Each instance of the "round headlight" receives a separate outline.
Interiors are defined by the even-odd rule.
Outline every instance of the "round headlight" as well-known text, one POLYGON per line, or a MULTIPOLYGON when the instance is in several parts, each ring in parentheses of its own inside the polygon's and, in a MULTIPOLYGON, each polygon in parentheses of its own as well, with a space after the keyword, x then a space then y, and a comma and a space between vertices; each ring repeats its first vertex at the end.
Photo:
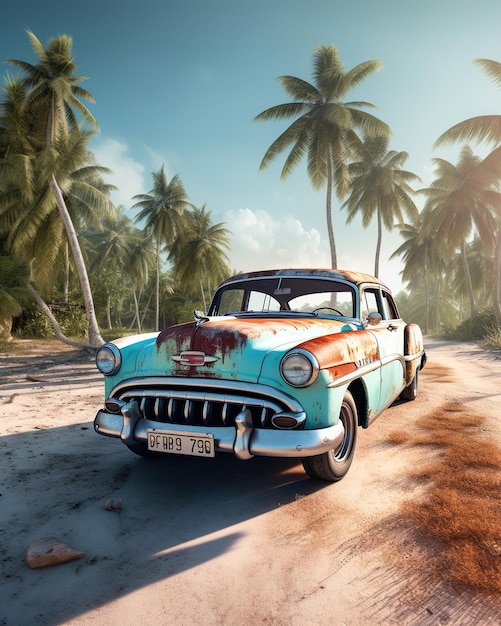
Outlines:
POLYGON ((281 374, 285 381, 292 386, 297 387, 304 387, 312 384, 316 379, 318 375, 319 369, 318 363, 313 355, 305 350, 299 349, 289 353, 282 359, 281 366, 281 374))
POLYGON ((99 348, 96 354, 96 366, 101 373, 105 375, 114 375, 119 371, 121 364, 121 355, 119 349, 113 344, 106 344, 99 348))

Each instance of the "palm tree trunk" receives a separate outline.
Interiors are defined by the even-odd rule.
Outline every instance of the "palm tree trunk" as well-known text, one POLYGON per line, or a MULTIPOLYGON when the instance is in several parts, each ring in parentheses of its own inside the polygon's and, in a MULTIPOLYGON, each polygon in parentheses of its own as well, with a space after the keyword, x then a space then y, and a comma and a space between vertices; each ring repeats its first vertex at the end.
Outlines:
POLYGON ((472 321, 476 314, 473 289, 470 271, 466 254, 466 250, 464 240, 461 244, 461 259, 465 276, 467 287, 470 304, 470 317, 472 321))
POLYGON ((498 328, 501 328, 501 305, 500 301, 501 283, 501 229, 497 234, 495 243, 494 266, 494 292, 493 296, 494 310, 496 321, 498 328))
POLYGON ((331 257, 331 263, 332 269, 337 269, 337 256, 334 232, 332 221, 332 190, 333 186, 332 175, 332 161, 329 155, 328 166, 327 184, 326 201, 326 212, 327 226, 331 257))
POLYGON ((110 330, 112 329, 111 312, 111 299, 109 293, 107 299, 106 311, 108 327, 109 331, 110 330))
POLYGON ((382 239, 382 219, 380 210, 378 208, 377 213, 377 240, 375 256, 374 276, 378 278, 379 272, 380 254, 382 239))
POLYGON ((135 316, 137 320, 138 332, 139 333, 141 333, 141 321, 140 317, 139 304, 136 291, 137 290, 133 289, 133 293, 135 308, 135 316))
POLYGON ((70 270, 69 255, 68 244, 66 243, 64 247, 64 258, 65 266, 64 289, 64 293, 63 300, 65 304, 69 303, 69 284, 70 270))
POLYGON ((435 331, 438 335, 441 331, 441 309, 440 305, 441 299, 441 289, 442 281, 443 280, 439 279, 436 284, 435 301, 435 331))
POLYGON ((429 319, 430 303, 430 279, 428 271, 428 254, 425 249, 424 268, 424 275, 425 297, 425 320, 424 335, 428 334, 429 330, 430 323, 429 319))
POLYGON ((156 291, 155 314, 155 330, 159 330, 159 305, 160 295, 159 293, 160 289, 160 260, 159 243, 157 240, 156 245, 156 291))
POLYGON ((203 286, 203 282, 202 275, 200 277, 200 287, 202 296, 203 306, 203 310, 205 314, 207 312, 206 299, 204 290, 203 286))
POLYGON ((55 196, 58 208, 68 237, 80 282, 88 324, 88 336, 90 345, 97 347, 105 342, 101 336, 97 322, 89 279, 83 257, 74 226, 65 203, 62 193, 58 185, 54 175, 51 175, 51 187, 55 196))

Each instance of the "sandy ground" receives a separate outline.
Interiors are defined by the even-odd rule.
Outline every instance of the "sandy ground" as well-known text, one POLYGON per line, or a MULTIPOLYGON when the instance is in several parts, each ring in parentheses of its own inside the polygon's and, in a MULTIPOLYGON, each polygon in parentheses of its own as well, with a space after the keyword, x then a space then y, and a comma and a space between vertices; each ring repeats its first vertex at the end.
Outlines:
POLYGON ((151 461, 134 456, 117 440, 96 435, 91 422, 103 399, 102 382, 88 354, 65 350, 57 343, 31 355, 0 354, 0 509, 1 625, 89 624, 110 625, 162 624, 319 625, 501 625, 501 599, 466 590, 427 577, 421 561, 413 563, 414 549, 395 525, 403 499, 420 495, 421 486, 407 479, 409 470, 425 462, 423 449, 390 445, 386 439, 393 430, 412 428, 417 418, 448 400, 457 400, 485 415, 484 436, 501 441, 501 359, 473 345, 427 340, 429 365, 422 373, 417 401, 391 406, 367 431, 360 431, 356 457, 348 476, 338 484, 327 485, 309 479, 294 461, 256 458, 244 463, 226 455, 213 460, 172 457, 151 461), (29 569, 24 558, 29 544, 44 537, 52 537, 86 553, 82 559, 43 569, 29 569), (121 511, 106 510, 106 502, 122 500, 121 511))

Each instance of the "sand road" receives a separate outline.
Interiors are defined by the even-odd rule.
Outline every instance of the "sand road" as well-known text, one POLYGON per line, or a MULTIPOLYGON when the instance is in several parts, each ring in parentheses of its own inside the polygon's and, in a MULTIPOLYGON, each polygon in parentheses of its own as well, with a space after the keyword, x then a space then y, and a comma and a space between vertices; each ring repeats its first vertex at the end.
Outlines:
POLYGON ((415 470, 428 461, 429 449, 388 443, 392 432, 413 430, 416 420, 451 399, 484 416, 483 436, 501 444, 501 361, 496 354, 483 352, 477 345, 428 340, 429 363, 421 375, 417 401, 392 405, 367 431, 360 431, 356 458, 346 478, 335 485, 310 480, 296 461, 255 458, 244 463, 226 455, 213 460, 172 457, 151 461, 134 456, 117 440, 97 436, 91 423, 102 400, 102 381, 88 354, 61 351, 61 346, 33 355, 0 354, 0 565, 1 579, 0 625, 48 624, 103 625, 222 624, 291 626, 316 625, 500 625, 501 598, 436 579, 416 551, 416 542, 403 533, 398 521, 403 500, 423 497, 424 486, 415 477, 415 470), (86 553, 81 559, 48 568, 29 569, 24 556, 31 542, 50 536, 86 553), (121 499, 121 510, 107 510, 106 503, 121 499))

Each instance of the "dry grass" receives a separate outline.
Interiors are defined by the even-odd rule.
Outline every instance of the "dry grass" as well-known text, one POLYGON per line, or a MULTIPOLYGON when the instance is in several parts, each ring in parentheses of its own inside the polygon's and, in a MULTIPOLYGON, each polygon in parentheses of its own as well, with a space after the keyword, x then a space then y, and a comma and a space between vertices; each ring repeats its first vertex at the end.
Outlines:
POLYGON ((421 483, 424 479, 428 485, 424 500, 408 500, 403 504, 401 512, 405 523, 413 527, 421 537, 423 567, 439 579, 462 584, 468 588, 501 594, 501 449, 482 435, 480 427, 485 419, 471 412, 459 402, 450 402, 418 420, 418 429, 412 433, 392 433, 388 439, 392 444, 409 443, 429 448, 430 460, 423 466, 413 469, 411 477, 421 483))

